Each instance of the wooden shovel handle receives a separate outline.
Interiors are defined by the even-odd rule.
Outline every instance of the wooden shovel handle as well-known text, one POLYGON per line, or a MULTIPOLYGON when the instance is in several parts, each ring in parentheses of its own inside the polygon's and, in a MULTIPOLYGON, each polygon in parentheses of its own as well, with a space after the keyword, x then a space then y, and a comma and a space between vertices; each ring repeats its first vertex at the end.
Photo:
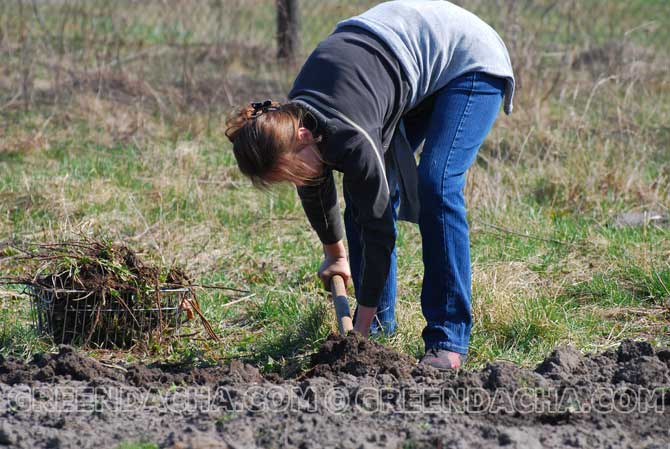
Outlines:
POLYGON ((346 335, 348 332, 353 330, 353 323, 348 302, 346 288, 342 276, 338 275, 334 275, 331 279, 331 292, 336 314, 339 331, 341 335, 346 335))

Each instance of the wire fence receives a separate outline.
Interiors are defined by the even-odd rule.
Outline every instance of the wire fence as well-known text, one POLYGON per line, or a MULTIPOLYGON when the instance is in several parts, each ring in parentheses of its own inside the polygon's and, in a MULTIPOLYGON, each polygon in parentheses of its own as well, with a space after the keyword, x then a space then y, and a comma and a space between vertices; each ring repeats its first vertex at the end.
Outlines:
MULTIPOLYGON (((167 115, 174 111, 220 110, 253 98, 285 95, 300 64, 318 42, 330 33, 339 20, 359 13, 379 2, 371 0, 296 0, 299 32, 294 63, 282 64, 277 61, 278 2, 270 0, 3 0, 0 6, 0 113, 47 104, 61 104, 77 92, 85 92, 128 104, 154 108, 167 115)), ((618 2, 590 1, 507 0, 471 0, 462 4, 488 21, 503 37, 509 48, 521 88, 531 83, 543 92, 551 92, 551 79, 565 77, 560 71, 585 68, 600 75, 653 63, 670 48, 670 8, 665 0, 618 2)))

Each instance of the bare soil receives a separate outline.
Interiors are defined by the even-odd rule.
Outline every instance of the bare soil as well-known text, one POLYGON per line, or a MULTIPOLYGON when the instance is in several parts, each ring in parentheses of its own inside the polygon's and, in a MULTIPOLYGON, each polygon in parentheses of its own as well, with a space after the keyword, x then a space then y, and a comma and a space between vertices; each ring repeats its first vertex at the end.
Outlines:
POLYGON ((655 349, 647 343, 627 341, 615 349, 587 356, 570 347, 559 347, 533 370, 504 362, 491 364, 480 370, 441 372, 416 365, 413 359, 351 334, 346 338, 331 336, 312 358, 312 368, 293 380, 261 375, 255 367, 238 361, 216 366, 165 364, 120 366, 95 360, 68 346, 60 346, 58 353, 36 355, 30 362, 0 358, 0 447, 31 448, 91 448, 116 447, 121 441, 150 441, 162 448, 241 448, 266 447, 299 448, 323 447, 352 448, 462 448, 477 447, 534 448, 585 447, 666 449, 670 443, 670 349, 655 349))

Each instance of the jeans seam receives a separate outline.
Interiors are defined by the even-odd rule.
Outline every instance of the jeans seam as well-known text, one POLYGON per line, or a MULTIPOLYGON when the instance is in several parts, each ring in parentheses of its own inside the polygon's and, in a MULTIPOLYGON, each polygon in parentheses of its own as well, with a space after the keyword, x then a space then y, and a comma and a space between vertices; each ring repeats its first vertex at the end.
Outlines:
MULTIPOLYGON (((476 77, 476 73, 473 73, 467 101, 457 129, 450 145, 450 150, 445 167, 444 173, 442 175, 442 180, 440 188, 441 195, 444 197, 446 178, 452 156, 454 152, 454 146, 461 135, 466 116, 467 116, 472 103, 472 98, 475 87, 476 77)), ((447 240, 448 238, 446 230, 446 219, 444 210, 441 210, 440 215, 442 226, 444 250, 444 253, 447 254, 447 240)), ((447 308, 450 301, 448 297, 447 308)))
POLYGON ((453 139, 450 145, 450 151, 447 160, 445 168, 445 173, 443 173, 441 189, 441 192, 444 192, 444 187, 447 170, 448 171, 451 158, 453 154, 453 148, 458 139, 461 135, 465 118, 468 113, 472 103, 472 97, 475 89, 475 85, 477 74, 475 71, 472 75, 472 79, 469 93, 468 94, 468 99, 453 139))

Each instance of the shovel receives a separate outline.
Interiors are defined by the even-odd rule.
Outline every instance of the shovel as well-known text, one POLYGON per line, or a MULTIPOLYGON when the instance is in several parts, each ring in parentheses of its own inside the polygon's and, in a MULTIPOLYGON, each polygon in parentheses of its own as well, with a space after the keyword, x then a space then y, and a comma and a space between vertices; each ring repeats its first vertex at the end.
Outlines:
POLYGON ((336 314, 339 332, 341 335, 345 335, 349 332, 353 330, 353 323, 349 307, 346 289, 342 276, 338 275, 334 275, 331 279, 331 292, 336 314))

